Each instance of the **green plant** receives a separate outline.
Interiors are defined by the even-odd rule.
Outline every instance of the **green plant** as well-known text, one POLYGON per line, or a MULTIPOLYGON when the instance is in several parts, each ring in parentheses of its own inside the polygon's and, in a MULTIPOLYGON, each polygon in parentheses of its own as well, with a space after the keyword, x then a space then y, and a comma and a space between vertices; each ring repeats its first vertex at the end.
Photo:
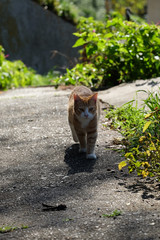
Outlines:
POLYGON ((154 177, 160 180, 160 130, 159 126, 160 120, 160 109, 159 104, 160 98, 157 98, 159 94, 155 93, 157 94, 150 93, 149 97, 144 101, 148 108, 149 106, 151 111, 145 117, 145 122, 142 133, 139 139, 139 144, 135 147, 125 154, 126 160, 127 158, 126 164, 123 161, 123 166, 121 165, 122 163, 120 163, 119 168, 120 168, 124 166, 128 164, 129 173, 130 172, 134 172, 132 171, 136 170, 138 175, 142 175, 144 177, 154 177))
POLYGON ((17 87, 21 86, 23 87, 27 85, 31 85, 32 80, 34 75, 33 76, 33 72, 29 71, 28 70, 26 66, 20 61, 11 62, 6 60, 4 60, 1 66, 0 71, 0 87, 3 89, 17 87))
POLYGON ((2 46, 0 46, 0 89, 6 90, 5 89, 21 87, 30 86, 32 86, 53 85, 54 79, 55 79, 60 75, 59 72, 54 71, 50 71, 46 76, 42 76, 36 73, 33 69, 29 68, 27 68, 25 64, 21 61, 20 60, 14 61, 9 61, 5 58, 4 54, 4 50, 2 46))
POLYGON ((70 80, 73 73, 73 80, 78 76, 75 73, 81 74, 80 82, 89 79, 89 85, 102 86, 108 86, 117 84, 123 82, 129 82, 138 79, 146 79, 159 76, 160 66, 160 50, 159 46, 160 42, 160 30, 158 26, 146 24, 137 24, 134 22, 130 22, 124 21, 122 17, 115 17, 111 19, 107 18, 105 23, 100 21, 96 21, 91 18, 81 18, 76 35, 78 39, 73 47, 83 47, 80 52, 81 54, 82 63, 77 65, 74 69, 68 70, 66 74, 62 77, 64 84, 69 75, 70 80), (94 74, 93 69, 96 69, 96 75, 94 74), (84 70, 87 65, 87 72, 84 70), (89 67, 91 71, 88 71, 89 67))
POLYGON ((114 218, 121 215, 122 213, 122 212, 118 210, 114 210, 113 213, 109 214, 104 214, 101 216, 105 217, 109 217, 107 218, 113 217, 114 218))
POLYGON ((26 229, 29 227, 24 225, 23 225, 20 227, 6 226, 4 226, 0 227, 0 233, 5 233, 13 231, 19 229, 26 229))
POLYGON ((144 177, 154 177, 160 180, 160 143, 159 139, 155 139, 152 135, 148 133, 149 134, 145 134, 145 136, 141 136, 139 140, 139 144, 137 147, 133 148, 128 152, 125 155, 126 161, 121 162, 119 165, 119 169, 121 170, 121 168, 126 166, 127 164, 130 173, 134 171, 136 171, 138 175, 142 175, 144 177))
POLYGON ((62 222, 69 222, 75 220, 72 218, 67 218, 62 220, 64 221, 62 222))
POLYGON ((17 227, 6 226, 2 226, 1 228, 0 226, 0 233, 6 233, 17 229, 17 227))
POLYGON ((65 75, 61 75, 60 79, 59 77, 54 80, 54 84, 57 85, 85 85, 89 87, 95 87, 97 82, 97 78, 99 81, 99 82, 103 79, 101 78, 103 77, 96 73, 98 72, 97 70, 92 64, 88 63, 84 65, 82 64, 78 64, 73 68, 70 70, 71 69, 67 69, 67 73, 65 75))
POLYGON ((116 109, 110 109, 110 111, 107 111, 106 114, 106 119, 107 117, 110 121, 110 127, 113 129, 117 129, 122 135, 125 139, 126 147, 127 149, 131 147, 129 146, 135 147, 133 146, 137 146, 137 144, 141 135, 142 130, 145 122, 144 118, 144 114, 145 110, 144 107, 140 108, 138 108, 137 101, 134 107, 135 100, 133 100, 116 109))
POLYGON ((125 105, 120 108, 113 110, 107 114, 107 118, 113 118, 112 122, 113 126, 118 128, 127 141, 126 140, 125 156, 126 160, 120 162, 119 167, 118 165, 120 171, 124 166, 128 166, 129 173, 136 171, 138 175, 142 175, 143 177, 147 177, 147 176, 156 178, 160 180, 160 130, 159 126, 160 120, 160 88, 158 93, 148 93, 148 98, 144 102, 144 107, 135 111, 135 107, 131 106, 127 109, 125 105), (146 114, 145 106, 147 109, 148 113, 146 114), (120 117, 119 117, 117 113, 120 113, 120 117))

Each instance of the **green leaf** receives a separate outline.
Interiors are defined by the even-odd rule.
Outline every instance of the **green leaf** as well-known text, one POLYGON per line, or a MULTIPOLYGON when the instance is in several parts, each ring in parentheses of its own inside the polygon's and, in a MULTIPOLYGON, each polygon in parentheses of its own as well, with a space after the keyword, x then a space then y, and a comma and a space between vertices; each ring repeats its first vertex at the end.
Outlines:
POLYGON ((78 37, 83 37, 87 35, 87 33, 86 32, 80 33, 77 32, 72 34, 78 37))
POLYGON ((81 46, 85 44, 86 42, 83 38, 79 38, 73 46, 73 48, 81 46))
POLYGON ((109 217, 107 218, 114 217, 114 218, 121 215, 122 213, 122 212, 118 210, 114 210, 116 211, 112 211, 114 212, 110 214, 102 214, 103 217, 109 217))
POLYGON ((118 168, 120 170, 127 165, 127 161, 123 161, 119 163, 118 168))
POLYGON ((75 33, 72 34, 78 37, 82 36, 81 35, 80 33, 77 32, 75 33))
POLYGON ((143 132, 145 132, 148 128, 152 122, 153 121, 147 121, 143 128, 143 132))
POLYGON ((145 115, 145 119, 149 118, 154 115, 153 111, 152 113, 147 113, 149 114, 145 115))
POLYGON ((1 227, 0 228, 0 233, 6 233, 17 229, 17 227, 5 226, 1 227))
POLYGON ((110 38, 114 35, 112 33, 108 33, 104 35, 104 38, 110 38))

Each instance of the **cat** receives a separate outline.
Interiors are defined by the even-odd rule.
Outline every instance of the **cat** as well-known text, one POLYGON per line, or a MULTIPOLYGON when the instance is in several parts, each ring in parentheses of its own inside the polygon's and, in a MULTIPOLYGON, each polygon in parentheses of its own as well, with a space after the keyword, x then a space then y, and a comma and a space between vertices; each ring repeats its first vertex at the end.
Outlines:
POLYGON ((68 110, 68 119, 74 141, 80 143, 80 147, 79 151, 82 152, 86 152, 87 156, 86 154, 87 159, 96 159, 95 151, 94 151, 97 138, 97 134, 98 122, 100 115, 100 103, 97 97, 98 97, 98 93, 94 93, 88 88, 84 86, 78 86, 73 89, 73 90, 70 95, 69 99, 68 110))

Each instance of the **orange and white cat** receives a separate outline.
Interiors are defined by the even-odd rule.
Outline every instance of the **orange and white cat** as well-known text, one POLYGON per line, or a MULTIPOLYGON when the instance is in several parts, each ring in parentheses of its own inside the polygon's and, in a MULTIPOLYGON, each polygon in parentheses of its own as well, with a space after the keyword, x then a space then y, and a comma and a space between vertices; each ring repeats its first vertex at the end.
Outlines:
POLYGON ((86 158, 91 159, 96 159, 95 151, 95 145, 97 138, 97 134, 98 122, 100 115, 100 105, 99 101, 97 97, 99 93, 93 93, 89 88, 82 86, 78 86, 80 87, 75 87, 70 96, 69 100, 68 115, 68 119, 74 141, 80 143, 80 152, 86 152, 87 154, 86 158))

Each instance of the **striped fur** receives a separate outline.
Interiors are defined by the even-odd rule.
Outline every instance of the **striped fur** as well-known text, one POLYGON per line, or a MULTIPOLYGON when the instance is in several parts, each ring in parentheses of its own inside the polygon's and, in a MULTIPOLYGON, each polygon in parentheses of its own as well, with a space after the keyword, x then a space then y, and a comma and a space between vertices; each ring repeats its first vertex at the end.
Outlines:
POLYGON ((87 158, 92 159, 96 159, 96 156, 94 150, 97 137, 97 130, 98 122, 100 115, 100 104, 98 99, 97 98, 98 93, 93 93, 89 88, 82 86, 78 86, 80 87, 75 87, 71 94, 69 99, 68 114, 68 119, 74 141, 80 143, 80 152, 87 152, 87 158))

